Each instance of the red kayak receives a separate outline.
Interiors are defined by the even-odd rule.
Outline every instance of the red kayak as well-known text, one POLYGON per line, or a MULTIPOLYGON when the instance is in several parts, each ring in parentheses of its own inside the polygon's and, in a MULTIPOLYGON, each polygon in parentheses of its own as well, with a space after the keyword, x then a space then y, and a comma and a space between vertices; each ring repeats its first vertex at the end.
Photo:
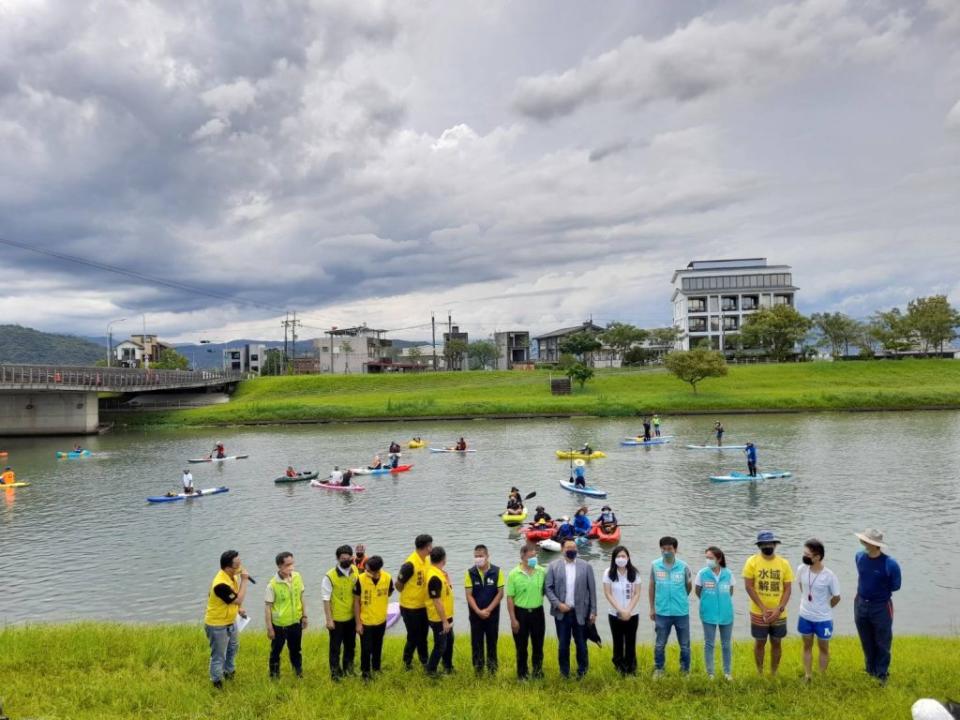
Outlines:
POLYGON ((612 532, 606 533, 603 529, 600 524, 595 522, 588 537, 596 538, 600 543, 616 543, 620 541, 621 535, 621 529, 619 525, 615 526, 612 532))
POLYGON ((552 538, 558 528, 556 522, 552 521, 544 526, 529 526, 521 531, 529 542, 534 542, 552 538))

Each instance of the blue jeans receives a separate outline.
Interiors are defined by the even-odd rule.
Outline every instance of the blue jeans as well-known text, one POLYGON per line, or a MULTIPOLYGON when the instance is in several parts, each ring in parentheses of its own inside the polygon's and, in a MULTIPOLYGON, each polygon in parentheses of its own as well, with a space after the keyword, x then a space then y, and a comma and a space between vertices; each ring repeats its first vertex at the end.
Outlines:
POLYGON ((682 672, 689 672, 690 664, 690 634, 689 615, 677 616, 665 616, 657 614, 655 621, 656 638, 654 652, 655 669, 663 670, 665 663, 665 650, 671 628, 675 628, 677 637, 680 647, 680 667, 682 672))
POLYGON ((221 681, 225 673, 233 673, 235 669, 235 659, 238 648, 238 632, 233 624, 222 626, 213 626, 205 624, 204 628, 209 642, 211 654, 209 671, 211 680, 215 682, 221 681))
POLYGON ((576 648, 577 674, 581 677, 587 673, 589 664, 589 657, 587 643, 587 626, 577 623, 575 611, 572 610, 555 619, 556 629, 558 640, 558 661, 560 672, 563 677, 569 677, 570 671, 570 643, 572 635, 576 648))
POLYGON ((715 659, 715 635, 718 628, 720 632, 723 671, 727 675, 731 674, 732 660, 732 638, 733 624, 718 625, 711 623, 703 622, 704 640, 704 652, 705 668, 708 675, 713 676, 715 671, 714 667, 715 659))
POLYGON ((860 639, 865 659, 865 669, 867 673, 882 680, 887 678, 891 659, 893 612, 892 602, 868 603, 857 597, 854 604, 855 623, 860 639))

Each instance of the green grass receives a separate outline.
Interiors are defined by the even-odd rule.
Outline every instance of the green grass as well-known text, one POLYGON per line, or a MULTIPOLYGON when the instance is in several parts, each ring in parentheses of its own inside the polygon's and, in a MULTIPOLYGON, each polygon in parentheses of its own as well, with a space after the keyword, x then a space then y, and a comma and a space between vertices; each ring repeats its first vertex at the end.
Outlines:
POLYGON ((661 369, 599 371, 592 381, 569 396, 552 396, 547 372, 473 372, 376 375, 267 377, 242 383, 229 404, 164 413, 124 414, 119 421, 143 424, 197 425, 374 418, 445 416, 502 416, 530 414, 581 414, 603 416, 630 416, 647 410, 668 414, 722 411, 791 411, 810 410, 960 408, 960 362, 948 360, 906 360, 881 362, 812 363, 731 367, 727 377, 702 381, 698 393, 661 369))
POLYGON ((668 651, 668 677, 656 682, 650 678, 652 649, 639 647, 639 677, 622 680, 612 670, 609 647, 591 649, 591 670, 584 682, 564 681, 558 677, 554 641, 547 640, 546 680, 520 685, 514 678, 512 641, 501 634, 499 677, 477 681, 469 667, 469 640, 463 633, 456 638, 456 675, 435 680, 399 671, 402 640, 388 637, 384 651, 384 673, 370 685, 352 677, 335 686, 326 672, 326 634, 312 629, 304 638, 305 679, 297 681, 285 663, 281 680, 272 683, 267 677, 268 642, 263 632, 249 631, 242 636, 235 680, 222 691, 213 690, 208 680, 206 643, 201 627, 83 624, 4 629, 0 634, 0 699, 10 718, 84 719, 137 718, 165 719, 332 718, 504 719, 589 717, 698 719, 837 718, 848 720, 909 717, 909 706, 920 696, 944 697, 957 693, 956 679, 960 676, 960 638, 896 637, 890 683, 882 689, 862 672, 860 648, 855 638, 835 638, 830 672, 807 686, 802 679, 799 641, 787 640, 779 679, 757 678, 748 642, 735 645, 734 682, 710 681, 702 671, 702 650, 695 645, 693 672, 687 679, 678 677, 676 645, 668 651))

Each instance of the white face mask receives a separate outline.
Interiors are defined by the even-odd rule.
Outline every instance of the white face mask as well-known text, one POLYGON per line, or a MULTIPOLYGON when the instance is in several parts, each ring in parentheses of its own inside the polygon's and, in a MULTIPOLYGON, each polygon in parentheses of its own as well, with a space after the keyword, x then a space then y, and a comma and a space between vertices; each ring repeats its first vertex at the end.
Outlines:
POLYGON ((624 557, 617 557, 615 560, 616 565, 621 568, 623 568, 627 566, 629 559, 624 557))
POLYGON ((482 567, 485 563, 485 558, 481 557, 475 557, 475 565, 478 567, 482 567))

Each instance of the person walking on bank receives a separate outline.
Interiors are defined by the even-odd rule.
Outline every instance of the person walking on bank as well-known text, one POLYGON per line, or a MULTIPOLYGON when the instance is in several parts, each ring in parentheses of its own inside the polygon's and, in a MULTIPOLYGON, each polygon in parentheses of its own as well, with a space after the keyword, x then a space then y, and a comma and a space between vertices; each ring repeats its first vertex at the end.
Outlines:
POLYGON ((520 547, 520 564, 508 573, 506 588, 507 606, 515 645, 518 680, 528 679, 528 639, 530 647, 533 679, 543 678, 543 655, 545 632, 545 619, 543 604, 546 571, 538 566, 537 545, 525 544, 520 547))
POLYGON ((840 601, 839 582, 834 573, 823 565, 825 550, 820 540, 810 539, 804 545, 802 564, 797 568, 796 577, 801 600, 799 613, 798 632, 803 638, 803 660, 806 682, 812 681, 812 661, 814 636, 816 636, 819 650, 819 666, 821 673, 826 672, 829 661, 829 644, 833 634, 833 615, 832 610, 840 601))
POLYGON ((595 624, 597 611, 597 598, 594 575, 590 564, 577 558, 578 550, 576 542, 570 538, 563 543, 563 558, 549 564, 544 589, 551 606, 551 614, 554 618, 558 640, 558 662, 561 675, 566 679, 570 673, 570 643, 572 635, 575 644, 578 678, 584 678, 589 668, 588 642, 588 625, 595 624))
POLYGON ((232 550, 223 552, 220 558, 220 569, 210 584, 204 621, 204 627, 211 651, 209 673, 214 687, 221 688, 223 679, 232 679, 235 672, 235 660, 238 649, 238 637, 239 631, 235 624, 238 615, 245 618, 246 614, 242 607, 250 580, 247 572, 242 566, 238 551, 232 550))
POLYGON ((787 608, 792 592, 793 572, 789 562, 776 554, 776 548, 781 542, 772 531, 765 530, 758 534, 756 543, 760 551, 749 558, 744 565, 742 575, 745 580, 746 592, 750 599, 751 634, 755 641, 754 648, 755 663, 759 674, 763 674, 766 644, 769 637, 771 648, 771 677, 776 677, 782 653, 781 643, 787 632, 787 608))
POLYGON ((610 605, 609 620, 613 643, 613 666, 622 675, 635 675, 637 667, 636 650, 636 637, 639 620, 639 607, 641 584, 640 572, 632 565, 628 549, 623 546, 618 546, 613 550, 610 568, 603 576, 602 583, 605 596, 610 605))
POLYGON ((429 625, 433 635, 433 648, 426 666, 427 676, 436 677, 441 660, 446 673, 453 673, 453 662, 454 639, 453 626, 453 586, 445 570, 446 554, 442 547, 437 546, 432 549, 430 555, 431 566, 427 574, 428 578, 427 587, 428 603, 426 607, 429 625))
POLYGON ((489 562, 489 553, 486 545, 478 544, 474 550, 474 565, 465 573, 465 593, 469 611, 471 638, 472 662, 477 675, 482 675, 485 666, 491 675, 496 674, 498 665, 497 645, 501 603, 504 593, 504 580, 502 570, 489 562))
POLYGON ((682 673, 689 674, 690 662, 689 595, 692 588, 692 573, 685 562, 677 558, 678 540, 670 536, 663 536, 659 541, 662 556, 652 562, 648 593, 651 620, 655 622, 654 677, 659 679, 663 674, 665 663, 665 651, 671 629, 675 629, 680 649, 680 668, 682 673))
POLYGON ((863 546, 863 551, 857 553, 856 560, 858 583, 854 607, 855 622, 864 654, 866 672, 883 683, 887 682, 891 658, 893 611, 892 594, 901 588, 901 571, 898 562, 883 552, 886 546, 882 531, 869 529, 855 534, 863 546))
POLYGON ((389 573, 383 570, 383 560, 379 555, 375 555, 366 560, 364 571, 360 573, 358 580, 354 588, 354 612, 356 623, 356 631, 360 638, 360 664, 362 679, 369 680, 374 672, 380 673, 383 640, 386 628, 389 598, 394 591, 394 585, 389 573))
POLYGON ((699 601, 699 610, 704 632, 704 655, 706 672, 710 678, 714 678, 715 656, 715 639, 718 629, 720 635, 722 660, 724 677, 728 680, 732 680, 732 639, 734 616, 732 597, 735 585, 732 573, 727 567, 725 556, 722 550, 714 545, 705 550, 706 565, 698 574, 695 581, 695 591, 699 601))
POLYGON ((427 613, 427 574, 430 567, 430 554, 433 548, 433 540, 430 535, 422 534, 415 537, 415 550, 408 557, 399 570, 395 585, 400 594, 399 602, 401 614, 406 630, 406 638, 402 657, 405 669, 411 670, 415 650, 421 663, 425 667, 428 661, 428 635, 429 629, 427 613))
POLYGON ((297 677, 303 677, 301 648, 302 632, 307 628, 307 616, 303 598, 304 592, 304 584, 299 573, 294 570, 294 558, 291 552, 281 552, 276 557, 277 572, 268 584, 265 595, 265 618, 268 637, 271 641, 271 650, 268 665, 270 678, 280 678, 280 659, 284 645, 287 645, 290 662, 297 677))
POLYGON ((353 674, 355 650, 356 644, 354 606, 354 587, 359 575, 353 563, 353 549, 348 545, 342 545, 336 549, 337 565, 326 573, 322 581, 321 590, 325 614, 326 627, 329 632, 329 663, 332 680, 337 681, 343 676, 353 674))

